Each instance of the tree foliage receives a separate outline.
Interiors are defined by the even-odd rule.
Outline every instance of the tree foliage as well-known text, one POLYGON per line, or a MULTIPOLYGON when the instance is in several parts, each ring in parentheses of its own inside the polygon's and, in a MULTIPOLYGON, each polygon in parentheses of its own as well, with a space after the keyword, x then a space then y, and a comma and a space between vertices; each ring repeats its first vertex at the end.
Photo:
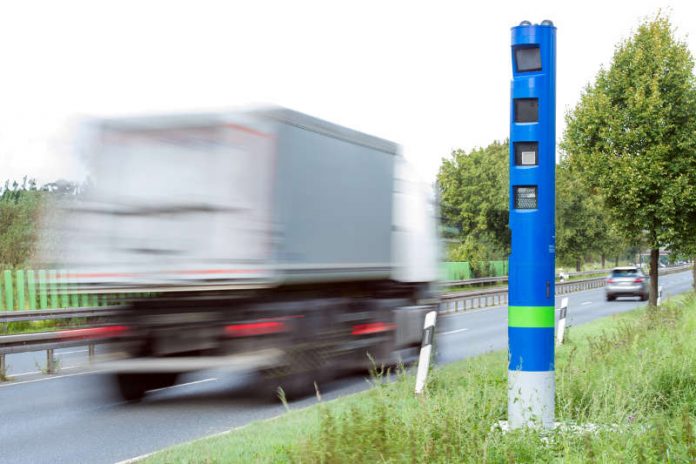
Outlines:
MULTIPOLYGON (((600 194, 619 231, 627 237, 644 239, 653 251, 665 246, 685 246, 695 240, 692 234, 696 207, 696 88, 693 73, 693 58, 686 44, 675 39, 669 20, 660 15, 652 20, 643 22, 632 37, 618 45, 609 68, 600 70, 594 82, 586 88, 577 106, 566 115, 567 126, 562 145, 570 160, 590 189, 600 194)), ((656 290, 657 272, 651 280, 656 290)))
POLYGON ((585 256, 593 252, 605 253, 610 246, 610 228, 601 204, 601 199, 589 191, 577 174, 567 162, 562 162, 556 167, 556 252, 560 262, 573 262, 578 270, 585 256))
POLYGON ((508 142, 496 142, 484 148, 475 149, 468 153, 462 150, 454 150, 449 159, 444 159, 438 174, 438 183, 440 190, 441 209, 445 225, 458 230, 462 244, 458 247, 454 247, 453 252, 459 258, 464 254, 474 255, 479 259, 489 259, 505 257, 509 252, 510 242, 508 223, 508 187, 509 183, 508 142))
POLYGON ((0 269, 21 267, 26 265, 34 249, 36 237, 41 198, 44 192, 37 188, 36 183, 32 180, 25 178, 22 183, 6 181, 4 188, 0 190, 0 269))

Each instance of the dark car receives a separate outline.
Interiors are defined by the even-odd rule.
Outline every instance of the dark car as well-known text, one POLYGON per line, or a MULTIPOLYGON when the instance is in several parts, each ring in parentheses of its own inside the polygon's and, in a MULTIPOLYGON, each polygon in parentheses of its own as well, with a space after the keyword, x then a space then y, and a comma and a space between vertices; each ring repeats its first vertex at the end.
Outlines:
POLYGON ((612 301, 619 297, 638 297, 643 301, 648 300, 649 290, 649 279, 640 268, 633 266, 619 267, 613 269, 607 279, 605 288, 607 301, 612 301))

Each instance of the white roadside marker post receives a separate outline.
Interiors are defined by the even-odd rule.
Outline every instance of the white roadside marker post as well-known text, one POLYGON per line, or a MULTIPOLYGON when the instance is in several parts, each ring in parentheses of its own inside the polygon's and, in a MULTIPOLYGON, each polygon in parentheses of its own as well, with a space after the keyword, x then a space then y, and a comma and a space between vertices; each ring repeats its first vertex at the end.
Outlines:
POLYGON ((558 324, 557 337, 557 344, 558 346, 562 345, 564 338, 564 334, 566 326, 566 322, 568 303, 568 298, 564 297, 562 300, 561 305, 558 324))
POLYGON ((424 325, 424 332, 417 371, 415 391, 416 394, 421 394, 424 389, 428 373, 432 348, 432 344, 435 328, 435 324, 437 315, 437 311, 431 311, 426 314, 424 325))
POLYGON ((663 286, 659 286, 658 290, 657 305, 658 306, 660 306, 662 303, 663 290, 663 286))

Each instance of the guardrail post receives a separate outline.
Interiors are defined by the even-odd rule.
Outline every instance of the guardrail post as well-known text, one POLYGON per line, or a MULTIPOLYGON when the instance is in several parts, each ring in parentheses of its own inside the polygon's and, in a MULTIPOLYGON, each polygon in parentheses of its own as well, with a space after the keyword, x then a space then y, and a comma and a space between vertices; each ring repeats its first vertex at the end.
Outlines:
POLYGON ((0 353, 0 381, 5 380, 6 378, 7 371, 6 360, 6 356, 4 353, 0 353))
POLYGON ((93 362, 95 355, 95 344, 91 343, 88 346, 88 356, 90 363, 93 362))
POLYGON ((47 374, 51 374, 55 373, 54 353, 54 349, 47 349, 46 351, 47 355, 46 366, 46 372, 47 374))

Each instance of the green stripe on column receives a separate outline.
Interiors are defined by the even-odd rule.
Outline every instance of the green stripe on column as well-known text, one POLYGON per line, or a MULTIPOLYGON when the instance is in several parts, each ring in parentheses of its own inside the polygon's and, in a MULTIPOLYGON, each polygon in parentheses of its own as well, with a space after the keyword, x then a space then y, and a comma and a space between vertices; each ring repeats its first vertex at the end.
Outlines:
POLYGON ((553 328, 555 321, 555 308, 552 306, 510 306, 508 309, 508 325, 511 327, 548 328, 553 328))

